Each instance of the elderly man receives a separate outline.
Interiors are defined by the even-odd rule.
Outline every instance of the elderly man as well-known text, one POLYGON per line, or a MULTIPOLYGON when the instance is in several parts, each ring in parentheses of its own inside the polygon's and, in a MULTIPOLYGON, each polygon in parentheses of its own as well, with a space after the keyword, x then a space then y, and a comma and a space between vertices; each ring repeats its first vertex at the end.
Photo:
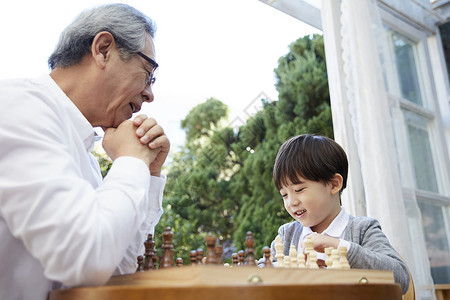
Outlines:
POLYGON ((154 119, 141 115, 130 121, 132 114, 139 111, 144 102, 153 102, 152 86, 156 67, 153 40, 155 29, 152 21, 134 8, 120 3, 96 7, 83 12, 65 29, 54 52, 49 58, 50 74, 36 79, 7 80, 0 83, 0 299, 45 299, 51 289, 67 286, 104 284, 112 274, 130 273, 136 271, 136 257, 147 234, 152 232, 162 213, 161 202, 166 178, 159 173, 169 151, 170 144, 162 128, 154 119), (102 181, 98 164, 90 153, 96 138, 93 127, 102 127, 105 131, 102 147, 114 161, 108 175, 102 181))

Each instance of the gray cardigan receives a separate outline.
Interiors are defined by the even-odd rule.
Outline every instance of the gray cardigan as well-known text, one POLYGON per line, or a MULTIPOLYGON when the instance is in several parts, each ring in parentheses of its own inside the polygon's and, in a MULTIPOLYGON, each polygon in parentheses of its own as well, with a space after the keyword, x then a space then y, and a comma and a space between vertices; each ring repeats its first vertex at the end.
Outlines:
MULTIPOLYGON (((351 268, 362 269, 392 270, 394 275, 394 279, 396 283, 400 284, 404 295, 408 289, 410 281, 409 271, 406 264, 390 244, 387 238, 381 229, 379 222, 375 219, 367 217, 358 217, 350 216, 349 221, 344 231, 343 239, 351 243, 347 256, 351 268)), ((281 237, 283 241, 283 251, 285 256, 289 255, 290 246, 293 245, 297 248, 303 227, 299 222, 294 221, 284 224, 279 228, 278 233, 281 237)), ((274 240, 271 245, 272 255, 276 261, 274 240)))

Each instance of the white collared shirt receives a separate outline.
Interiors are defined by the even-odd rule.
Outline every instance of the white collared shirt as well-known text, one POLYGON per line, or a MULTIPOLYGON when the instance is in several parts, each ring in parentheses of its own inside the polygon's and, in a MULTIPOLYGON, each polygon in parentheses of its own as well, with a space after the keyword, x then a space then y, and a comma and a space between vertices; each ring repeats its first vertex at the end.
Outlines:
POLYGON ((128 273, 136 271, 136 257, 148 233, 152 233, 162 213, 162 196, 166 178, 151 177, 147 166, 143 161, 133 157, 120 157, 115 160, 106 178, 102 181, 98 163, 90 153, 94 145, 95 135, 92 126, 48 74, 37 79, 6 80, 0 82, 0 299, 46 299, 48 291, 59 282, 66 286, 104 284, 113 273, 128 273))
MULTIPOLYGON (((349 214, 345 211, 344 207, 341 207, 341 211, 331 223, 321 234, 340 239, 338 247, 347 247, 348 251, 350 248, 350 242, 343 240, 344 231, 348 223, 349 219, 349 214)), ((298 250, 299 254, 303 252, 303 248, 302 245, 307 236, 313 233, 310 227, 303 227, 302 233, 299 240, 298 250)), ((326 260, 327 256, 325 253, 321 253, 317 252, 317 259, 326 260)))

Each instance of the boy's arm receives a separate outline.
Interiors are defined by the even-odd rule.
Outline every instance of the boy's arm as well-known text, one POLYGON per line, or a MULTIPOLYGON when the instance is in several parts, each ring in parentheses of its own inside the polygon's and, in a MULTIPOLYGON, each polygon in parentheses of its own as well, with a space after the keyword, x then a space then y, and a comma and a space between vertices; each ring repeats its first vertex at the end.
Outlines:
POLYGON ((351 246, 348 252, 347 257, 351 268, 386 270, 392 270, 394 274, 394 278, 396 283, 400 284, 404 294, 408 290, 410 278, 408 268, 406 264, 401 258, 389 242, 382 230, 378 221, 370 218, 367 222, 362 223, 357 223, 353 228, 353 240, 350 240, 351 246))

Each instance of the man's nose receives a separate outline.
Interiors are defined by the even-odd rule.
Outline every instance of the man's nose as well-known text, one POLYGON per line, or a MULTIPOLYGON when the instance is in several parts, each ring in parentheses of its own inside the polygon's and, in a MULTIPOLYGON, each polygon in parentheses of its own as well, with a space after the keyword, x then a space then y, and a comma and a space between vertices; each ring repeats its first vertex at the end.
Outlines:
POLYGON ((146 86, 142 92, 142 98, 144 102, 148 102, 151 103, 154 99, 153 91, 151 86, 146 86))

